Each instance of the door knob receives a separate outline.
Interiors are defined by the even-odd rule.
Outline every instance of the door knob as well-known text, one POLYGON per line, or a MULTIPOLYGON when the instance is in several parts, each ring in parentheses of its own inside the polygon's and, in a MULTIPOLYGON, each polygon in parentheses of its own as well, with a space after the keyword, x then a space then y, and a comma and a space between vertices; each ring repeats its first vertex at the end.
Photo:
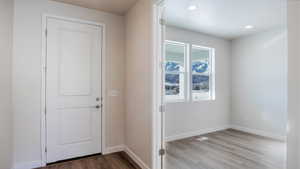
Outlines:
POLYGON ((99 109, 100 107, 100 105, 96 105, 96 109, 99 109))

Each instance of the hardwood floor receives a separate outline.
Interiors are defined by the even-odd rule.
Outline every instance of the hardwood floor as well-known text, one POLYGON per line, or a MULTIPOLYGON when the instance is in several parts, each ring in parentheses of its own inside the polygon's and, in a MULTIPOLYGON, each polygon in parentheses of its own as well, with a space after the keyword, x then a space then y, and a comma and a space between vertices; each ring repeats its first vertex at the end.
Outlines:
POLYGON ((283 142, 270 139, 246 133, 231 129, 227 130, 181 140, 167 143, 166 169, 285 169, 286 159, 286 144, 283 142))
POLYGON ((104 156, 100 155, 84 158, 76 160, 59 163, 53 164, 46 167, 40 168, 38 169, 141 169, 137 167, 137 166, 125 153, 121 152, 122 153, 116 153, 104 156))

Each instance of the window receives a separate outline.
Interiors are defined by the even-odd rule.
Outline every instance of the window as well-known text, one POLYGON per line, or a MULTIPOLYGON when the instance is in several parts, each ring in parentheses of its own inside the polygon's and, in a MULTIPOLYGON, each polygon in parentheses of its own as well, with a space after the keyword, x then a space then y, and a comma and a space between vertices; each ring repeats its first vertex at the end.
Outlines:
POLYGON ((209 100, 214 99, 214 49, 212 48, 204 47, 176 42, 170 41, 166 41, 165 46, 165 97, 168 102, 179 101, 186 101, 190 100, 194 101, 209 100))
POLYGON ((168 101, 183 100, 185 99, 185 93, 186 69, 186 45, 182 43, 167 41, 165 45, 166 52, 165 55, 165 94, 166 98, 168 101))
POLYGON ((192 79, 192 100, 195 101, 204 100, 208 100, 213 99, 213 91, 214 93, 213 86, 213 61, 214 49, 210 48, 197 46, 193 45, 191 51, 191 61, 192 79))

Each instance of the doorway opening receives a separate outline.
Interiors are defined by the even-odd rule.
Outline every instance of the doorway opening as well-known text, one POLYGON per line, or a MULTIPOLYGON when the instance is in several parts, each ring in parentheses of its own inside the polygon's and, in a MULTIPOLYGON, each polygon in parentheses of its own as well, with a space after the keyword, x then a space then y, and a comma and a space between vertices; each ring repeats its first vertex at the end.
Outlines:
POLYGON ((239 169, 254 168, 263 169, 267 168, 286 169, 287 157, 287 128, 288 124, 287 101, 287 27, 286 23, 287 2, 278 0, 272 2, 272 6, 268 0, 258 1, 214 1, 202 0, 198 1, 184 0, 169 1, 165 0, 163 7, 165 11, 161 17, 162 21, 160 25, 161 39, 159 57, 162 63, 162 69, 157 74, 159 81, 156 85, 161 85, 160 95, 156 98, 162 106, 160 116, 159 132, 161 137, 161 167, 165 169, 195 169, 202 168, 217 169, 222 168, 239 169))

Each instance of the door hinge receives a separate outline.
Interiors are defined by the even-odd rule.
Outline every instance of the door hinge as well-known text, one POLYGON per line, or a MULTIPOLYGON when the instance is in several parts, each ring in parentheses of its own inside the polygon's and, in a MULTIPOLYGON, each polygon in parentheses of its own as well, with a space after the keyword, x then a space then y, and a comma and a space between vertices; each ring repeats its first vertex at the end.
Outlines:
POLYGON ((166 110, 166 106, 164 105, 160 105, 160 109, 159 107, 161 113, 165 112, 166 110))
POLYGON ((47 108, 45 106, 44 110, 46 116, 47 114, 47 108))
POLYGON ((47 147, 45 147, 45 151, 47 154, 47 147))
POLYGON ((166 21, 165 20, 161 18, 159 22, 161 25, 165 25, 166 23, 166 21))
POLYGON ((44 66, 44 72, 47 73, 47 66, 44 66))
POLYGON ((161 69, 164 70, 164 66, 165 66, 164 62, 161 62, 160 66, 161 64, 161 69))
POLYGON ((48 34, 48 30, 46 28, 45 33, 46 38, 48 34))
POLYGON ((164 156, 166 154, 166 150, 164 149, 160 149, 159 151, 159 155, 162 156, 164 156))

